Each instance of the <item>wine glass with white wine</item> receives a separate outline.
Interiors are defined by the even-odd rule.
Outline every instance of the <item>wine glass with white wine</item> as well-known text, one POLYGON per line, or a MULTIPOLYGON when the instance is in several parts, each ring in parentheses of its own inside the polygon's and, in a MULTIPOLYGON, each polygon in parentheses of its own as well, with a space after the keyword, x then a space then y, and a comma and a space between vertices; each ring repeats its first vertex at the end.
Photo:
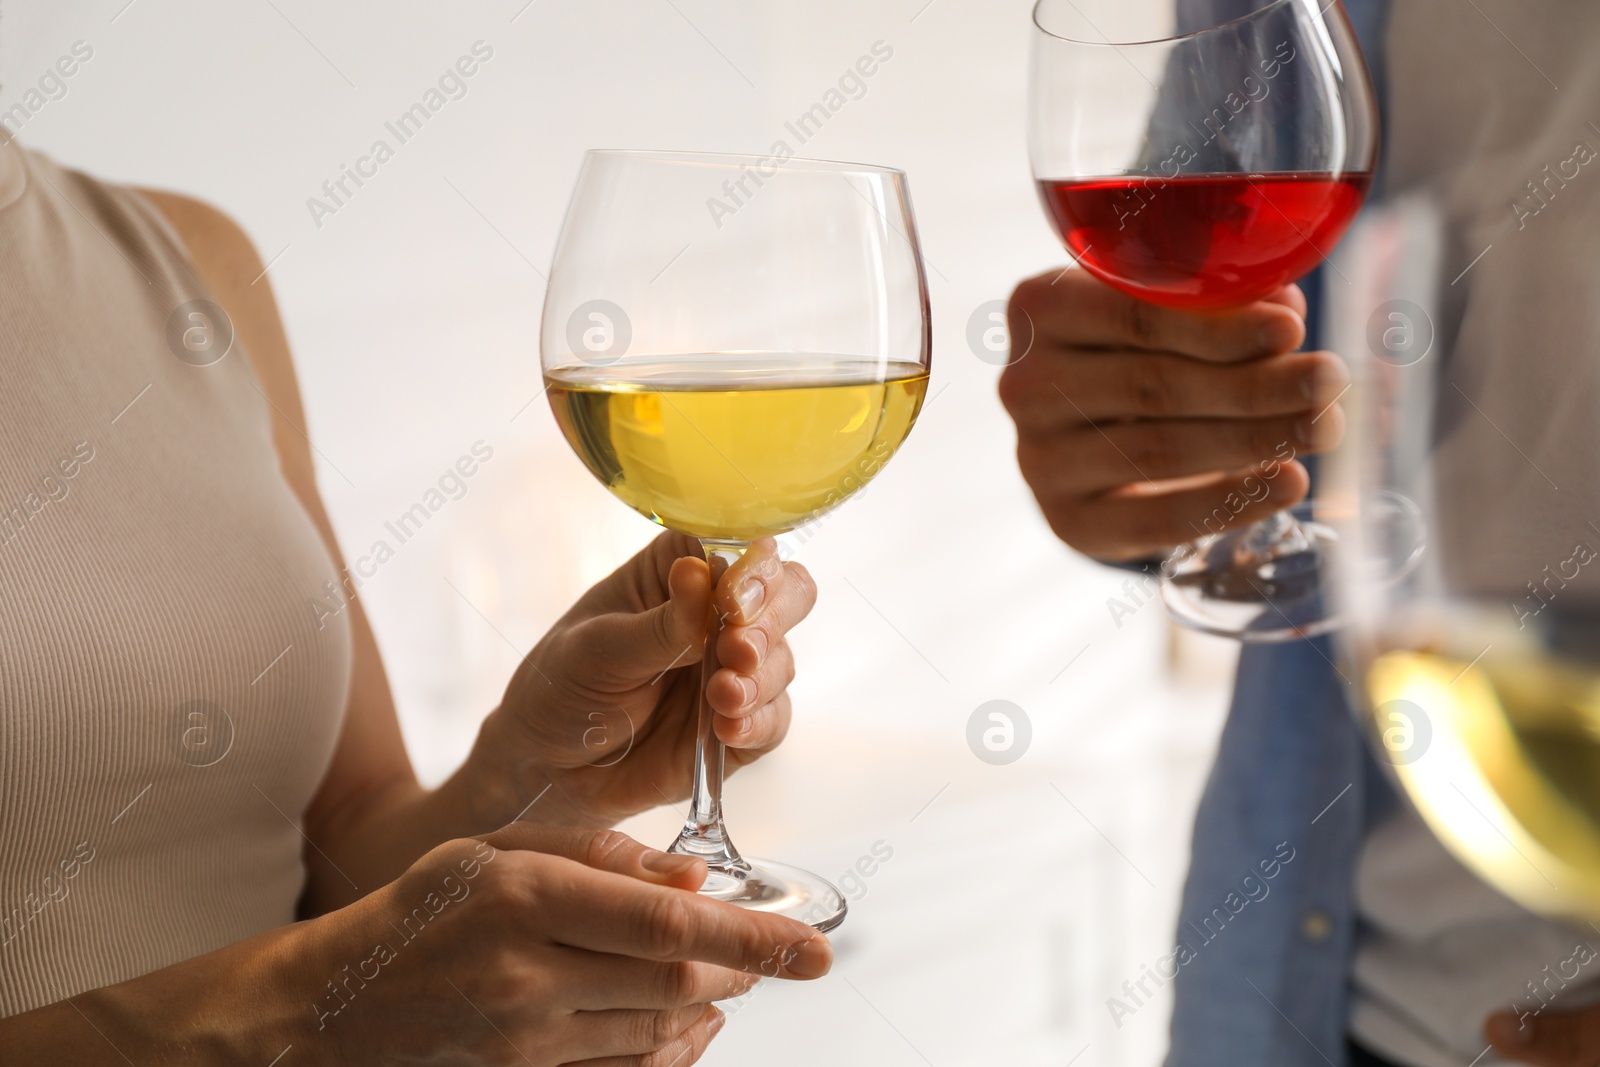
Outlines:
MULTIPOLYGON (((909 434, 925 396, 931 360, 927 289, 905 175, 893 169, 793 158, 594 150, 586 156, 556 248, 544 307, 541 354, 550 403, 566 439, 591 472, 617 497, 653 522, 700 539, 715 580, 755 540, 790 531, 830 511, 875 476, 909 434)), ((837 888, 818 876, 782 864, 742 857, 724 827, 721 803, 724 755, 703 690, 717 666, 713 620, 702 665, 698 740, 691 809, 672 851, 701 857, 711 870, 702 893, 742 906, 776 912, 829 931, 843 920, 847 905, 837 888)))
POLYGON ((1340 639, 1374 750, 1439 840, 1478 876, 1530 909, 1558 918, 1600 922, 1600 514, 1600 470, 1595 463, 1598 353, 1576 343, 1539 350, 1537 359, 1459 340, 1463 312, 1448 282, 1466 264, 1446 258, 1441 206, 1414 196, 1386 208, 1354 232, 1342 268, 1352 285, 1331 286, 1336 349, 1350 357, 1353 385, 1345 402, 1353 430, 1324 468, 1327 490, 1352 505, 1334 520, 1347 544, 1336 583, 1350 626, 1340 639))

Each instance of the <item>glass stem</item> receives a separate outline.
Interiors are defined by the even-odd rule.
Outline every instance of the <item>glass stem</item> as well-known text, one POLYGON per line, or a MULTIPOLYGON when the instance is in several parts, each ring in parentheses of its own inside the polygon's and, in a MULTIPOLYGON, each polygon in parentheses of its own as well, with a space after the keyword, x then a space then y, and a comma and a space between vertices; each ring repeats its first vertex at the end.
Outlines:
MULTIPOLYGON (((715 647, 723 625, 714 604, 708 612, 705 652, 702 661, 698 700, 698 731, 691 805, 683 829, 669 851, 703 858, 712 870, 727 873, 741 873, 750 871, 749 864, 742 858, 728 836, 723 820, 722 795, 725 749, 714 733, 714 714, 707 699, 706 690, 719 665, 715 647)), ((709 567, 713 592, 729 567, 739 560, 748 547, 748 542, 702 539, 702 545, 709 567)))
POLYGON ((1310 542, 1302 526, 1289 509, 1285 509, 1257 522, 1249 531, 1243 547, 1257 557, 1271 557, 1305 550, 1310 542))
POLYGON ((1299 525, 1289 510, 1281 510, 1264 519, 1258 521, 1249 532, 1248 544, 1257 549, 1267 548, 1293 535, 1299 525))

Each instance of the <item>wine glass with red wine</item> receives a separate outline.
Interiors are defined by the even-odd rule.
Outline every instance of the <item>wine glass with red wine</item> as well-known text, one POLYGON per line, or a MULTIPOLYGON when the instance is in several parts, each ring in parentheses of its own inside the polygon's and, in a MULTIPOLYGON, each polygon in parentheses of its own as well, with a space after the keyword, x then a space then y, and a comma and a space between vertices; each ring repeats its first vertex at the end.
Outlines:
MULTIPOLYGON (((1162 306, 1197 310, 1239 307, 1261 299, 1310 273, 1333 249, 1366 198, 1377 156, 1378 123, 1374 92, 1353 31, 1338 0, 1040 0, 1036 7, 1030 99, 1030 159, 1045 211, 1077 265, 1124 293, 1162 306)), ((1315 504, 1308 502, 1252 525, 1235 522, 1243 497, 1191 518, 1196 540, 1180 547, 1162 566, 1162 595, 1175 618, 1192 628, 1249 641, 1286 641, 1325 632, 1336 624, 1320 593, 1337 535, 1315 520, 1315 504)), ((1265 498, 1271 478, 1295 457, 1297 442, 1289 441, 1262 458, 1253 484, 1265 498)))

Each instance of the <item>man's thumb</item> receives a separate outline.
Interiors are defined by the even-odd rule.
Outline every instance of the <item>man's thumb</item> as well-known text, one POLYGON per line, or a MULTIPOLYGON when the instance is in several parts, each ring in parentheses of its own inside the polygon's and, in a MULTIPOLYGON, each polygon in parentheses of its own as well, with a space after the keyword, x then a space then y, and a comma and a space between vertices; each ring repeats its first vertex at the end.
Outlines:
POLYGON ((1573 1012, 1540 1011, 1517 1014, 1498 1013, 1490 1017, 1485 1026, 1485 1035, 1496 1051, 1509 1058, 1540 1067, 1588 1067, 1600 1061, 1600 1006, 1573 1012))

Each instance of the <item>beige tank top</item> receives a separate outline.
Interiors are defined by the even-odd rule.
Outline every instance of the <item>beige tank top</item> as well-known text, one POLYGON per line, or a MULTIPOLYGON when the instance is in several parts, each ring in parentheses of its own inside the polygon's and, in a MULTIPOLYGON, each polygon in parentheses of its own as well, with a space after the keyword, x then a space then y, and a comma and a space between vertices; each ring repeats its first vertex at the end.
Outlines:
POLYGON ((319 621, 313 602, 338 574, 317 533, 280 472, 266 403, 243 348, 218 319, 177 235, 140 195, 60 168, 38 154, 0 146, 0 816, 0 1016, 15 1014, 189 958, 292 920, 304 877, 299 819, 327 770, 348 696, 350 639, 342 616, 319 621))

